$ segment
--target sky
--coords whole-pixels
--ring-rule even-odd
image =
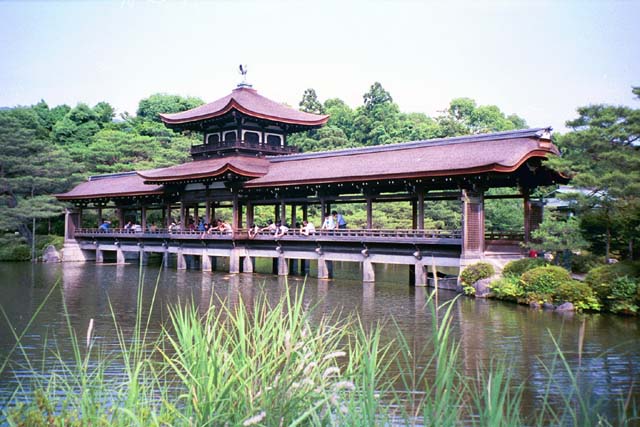
[[[241,81],[237,65],[247,64],[247,80],[264,96],[297,107],[306,88],[314,88],[321,101],[338,97],[355,109],[374,82],[380,82],[403,112],[421,112],[435,117],[456,97],[470,97],[480,105],[497,105],[504,113],[521,115],[531,127],[551,126],[562,132],[566,121],[577,117],[576,107],[597,103],[620,104],[640,108],[640,102],[632,96],[631,87],[640,85],[640,1],[354,1],[144,0],[24,2],[0,0],[0,106],[30,105],[44,99],[49,105],[108,102],[119,112],[134,113],[140,100],[156,92],[192,96],[211,102],[226,95]]]

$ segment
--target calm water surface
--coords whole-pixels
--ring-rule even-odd
[[[551,336],[555,337],[574,370],[580,368],[579,383],[593,401],[609,401],[613,411],[615,398],[627,396],[632,385],[636,391],[640,385],[640,322],[635,318],[607,315],[563,315],[535,310],[509,303],[460,298],[454,302],[452,331],[469,374],[474,374],[478,365],[487,366],[496,358],[507,360],[518,384],[525,384],[525,410],[534,411],[548,381],[548,374],[543,366],[552,366],[555,348]],[[26,333],[23,342],[25,351],[32,361],[52,367],[55,362],[50,356],[43,357],[43,344],[61,349],[63,357],[72,359],[63,302],[67,305],[72,326],[80,337],[84,337],[90,319],[94,318],[96,341],[105,349],[118,349],[110,310],[112,306],[123,329],[129,332],[134,324],[140,269],[135,265],[120,266],[73,263],[53,265],[17,263],[0,263],[0,303],[10,322],[0,317],[0,361],[15,344],[13,331],[20,335],[47,294],[54,288],[51,296]],[[394,266],[376,266],[376,284],[364,284],[356,279],[362,276],[355,264],[335,264],[335,280],[307,279],[305,287],[305,301],[318,307],[316,316],[337,311],[347,314],[357,313],[368,324],[379,321],[385,322],[385,340],[393,339],[396,331],[389,321],[394,318],[412,345],[420,346],[430,333],[433,318],[424,304],[429,289],[409,287],[408,267]],[[267,274],[250,274],[230,275],[222,272],[204,273],[192,270],[182,271],[149,266],[144,268],[144,306],[150,309],[152,291],[158,281],[158,291],[152,312],[152,330],[157,333],[167,317],[167,304],[193,300],[204,310],[211,300],[226,299],[234,305],[241,299],[248,304],[261,294],[275,301],[284,293],[303,286],[304,278],[293,275],[286,280]],[[13,354],[11,367],[0,374],[0,404],[4,404],[17,383],[16,377],[29,375],[23,358]],[[570,381],[561,371],[554,373],[558,391]],[[584,328],[584,345],[581,359],[578,354],[580,327]],[[454,293],[439,292],[440,302],[456,298]],[[633,401],[640,402],[640,393],[632,391]],[[270,264],[258,265],[258,270],[268,271]]]

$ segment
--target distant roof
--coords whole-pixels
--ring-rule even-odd
[[[165,182],[180,181],[217,176],[227,172],[232,172],[239,175],[252,178],[260,177],[267,173],[269,166],[269,160],[261,157],[235,156],[230,156],[190,162],[170,167],[136,172],[146,182]]]
[[[68,192],[54,195],[60,200],[91,199],[146,195],[163,194],[163,187],[156,185],[148,185],[144,183],[143,179],[134,172],[121,173],[104,175],[92,176],[86,181],[78,185]]]
[[[549,153],[558,154],[558,150],[547,138],[549,128],[540,128],[452,138],[429,140],[379,146],[314,153],[297,154],[270,158],[271,165],[267,174],[244,184],[249,188],[273,186],[373,180],[380,179],[411,178],[445,176],[492,172],[513,172],[531,157],[545,157]]]
[[[237,110],[249,116],[297,125],[319,126],[327,122],[329,115],[319,115],[300,111],[271,100],[257,93],[255,89],[247,87],[238,87],[228,95],[213,102],[182,112],[170,114],[160,114],[162,121],[167,124],[184,124],[214,118],[225,114],[233,109]]]

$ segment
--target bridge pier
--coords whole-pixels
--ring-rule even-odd
[[[208,254],[206,249],[204,249],[202,254],[201,257],[201,270],[204,271],[208,272],[212,271],[211,257]]]
[[[373,264],[370,259],[366,258],[362,263],[363,277],[363,282],[375,282],[375,272],[373,266]]]
[[[118,247],[116,250],[116,263],[120,265],[122,265],[126,263],[126,260],[124,252],[122,249],[123,248]]]
[[[416,262],[413,268],[414,273],[413,278],[414,276],[414,281],[413,285],[417,287],[424,287],[428,285],[428,280],[427,269],[422,262]]]
[[[185,255],[183,253],[182,249],[180,248],[176,254],[177,264],[177,270],[186,270],[187,268],[187,264]]]
[[[281,276],[288,276],[289,274],[289,265],[288,261],[284,256],[283,254],[279,254],[281,255],[277,258],[278,262],[278,275]]]
[[[240,257],[239,250],[234,248],[233,250],[232,248],[230,253],[229,260],[229,273],[232,274],[236,274],[240,273]]]
[[[246,273],[253,273],[254,271],[254,260],[253,258],[249,256],[245,256],[244,258],[243,256],[243,272]]]
[[[98,263],[103,263],[104,261],[104,253],[98,246],[96,249],[95,258],[95,262]]]
[[[317,271],[318,279],[330,279],[329,268],[328,264],[332,261],[328,261],[323,257],[319,257],[318,260],[318,264]]]
[[[143,266],[147,266],[148,265],[148,261],[149,255],[147,252],[146,253],[142,247],[141,247],[139,251],[139,265]]]

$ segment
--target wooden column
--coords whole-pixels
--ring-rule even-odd
[[[308,221],[308,206],[309,205],[305,204],[303,205],[302,206],[302,211],[303,221]]]
[[[418,221],[418,213],[417,200],[413,199],[412,201],[411,199],[412,215],[412,227],[413,229],[417,229]]]
[[[485,232],[484,209],[484,192],[480,191],[462,190],[462,241],[462,258],[480,258],[484,251],[484,236]]]
[[[275,204],[274,207],[274,222],[277,222],[280,218],[280,206],[277,204]]]
[[[282,201],[280,205],[280,220],[284,225],[286,222],[287,217],[286,212],[286,205],[284,201]]]
[[[187,225],[185,223],[187,212],[187,210],[183,201],[181,201],[180,204],[180,220],[179,218],[180,224],[180,229],[184,230],[187,229]]]
[[[205,203],[205,222],[209,224],[211,224],[211,204],[210,200],[206,200]]]
[[[103,222],[103,215],[102,208],[97,208],[98,224],[99,227]]]
[[[292,228],[295,227],[295,224],[297,220],[296,215],[296,204],[292,204],[291,207],[291,213],[290,217],[291,219],[290,224]]]
[[[366,209],[367,225],[367,229],[371,229],[373,228],[372,219],[372,204],[373,200],[371,197],[367,197],[366,200]]]
[[[246,227],[249,229],[254,222],[254,214],[255,212],[254,207],[251,201],[249,199],[246,204]]]
[[[197,226],[199,222],[199,205],[197,204],[193,207],[194,217],[194,221],[196,225]]]
[[[417,205],[418,213],[417,211],[418,219],[417,228],[420,230],[424,230],[425,205],[424,201],[425,195],[425,193],[423,189],[419,189],[417,195],[418,196]]]
[[[327,214],[326,207],[326,203],[324,199],[322,199],[321,202],[321,214],[320,225],[322,225],[324,221],[325,215]]]
[[[165,209],[166,213],[164,216],[164,227],[168,229],[172,222],[172,214],[171,203],[167,204]]]
[[[143,232],[146,232],[147,230],[147,208],[143,206],[142,208],[141,206],[141,227]]]
[[[124,210],[121,208],[117,208],[116,211],[119,224],[119,228],[123,228],[125,224],[124,217]]]
[[[237,230],[243,227],[241,225],[242,215],[242,208],[239,202],[238,195],[234,193],[233,197],[232,212],[232,226],[234,230]]]

